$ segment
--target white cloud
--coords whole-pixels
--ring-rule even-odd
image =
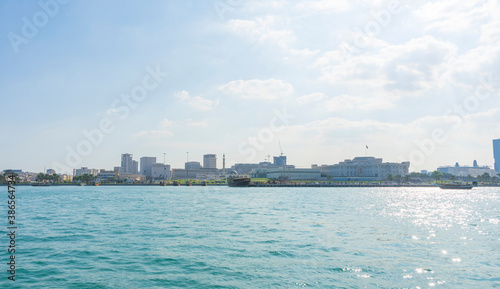
[[[194,127],[207,127],[208,125],[208,121],[206,120],[198,121],[194,121],[191,119],[187,119],[186,121],[186,125]]]
[[[190,98],[190,96],[188,92],[186,91],[180,91],[182,92],[178,92],[173,95],[177,98],[178,98],[182,101],[189,100]]]
[[[487,17],[489,8],[488,1],[480,0],[471,0],[467,1],[455,0],[443,0],[439,1],[435,1],[424,4],[421,8],[415,11],[415,15],[427,23],[426,30],[437,30],[443,32],[460,32],[469,28],[479,21]]]
[[[310,1],[302,1],[296,5],[296,8],[300,10],[300,11],[309,10],[320,12],[342,12],[348,10],[350,7],[349,3],[345,0],[334,0],[336,1],[328,0],[314,0]]]
[[[313,94],[304,95],[297,98],[297,102],[300,104],[304,104],[313,102],[317,102],[323,100],[325,97],[326,96],[322,93],[311,93]]]
[[[165,137],[170,137],[174,135],[173,132],[166,130],[152,130],[150,131],[141,131],[135,134],[134,137],[156,137],[160,138]]]
[[[327,52],[316,61],[315,66],[321,68],[323,72],[322,79],[331,83],[339,85],[362,86],[376,94],[384,94],[391,92],[395,95],[410,95],[421,92],[427,89],[441,85],[451,62],[453,61],[457,51],[456,45],[452,43],[438,40],[431,36],[418,37],[400,45],[391,45],[386,43],[383,47],[357,55],[353,55],[348,59],[343,59],[341,49]]]
[[[328,110],[333,111],[342,111],[352,109],[362,110],[366,111],[371,110],[378,110],[389,109],[393,107],[392,102],[388,100],[383,98],[369,97],[362,97],[346,95],[342,95],[333,98],[327,101],[325,105]]]
[[[280,29],[275,26],[284,26],[282,22],[286,22],[286,20],[279,19],[277,16],[267,16],[265,17],[258,17],[254,20],[248,20],[236,19],[230,20],[227,24],[230,30],[239,35],[244,35],[246,39],[250,37],[254,41],[274,43],[280,47],[285,48],[289,46],[296,39],[292,30],[288,29]]]
[[[173,121],[169,120],[165,118],[166,119],[164,119],[159,123],[158,127],[162,127],[163,128],[171,126],[173,123]]]
[[[209,111],[215,109],[219,104],[219,100],[212,100],[204,98],[200,96],[190,96],[190,94],[186,91],[180,91],[182,92],[174,93],[175,97],[179,98],[181,101],[186,102],[192,107],[197,110],[202,111]]]
[[[291,95],[294,90],[292,85],[288,83],[281,80],[272,79],[264,80],[252,79],[254,80],[238,80],[232,81],[219,87],[219,90],[225,94],[238,97],[244,99],[274,99]]]
[[[139,132],[134,135],[134,137],[151,137],[155,138],[170,137],[174,135],[171,131],[166,128],[172,126],[173,122],[165,118],[158,123],[157,128],[156,130],[142,131]]]

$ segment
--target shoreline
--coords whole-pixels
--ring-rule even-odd
[[[331,184],[327,183],[325,184],[253,184],[247,187],[265,188],[263,187],[367,187],[371,188],[376,187],[434,187],[438,188],[438,185],[434,184]],[[197,186],[195,187],[208,186],[229,186],[226,184],[208,184],[204,185],[202,184],[194,183],[190,185],[183,184],[179,185],[169,184],[164,185],[156,184],[101,184],[98,186],[91,185],[81,186],[78,184],[52,184],[49,186],[39,186],[42,187],[54,187],[65,186],[88,187],[95,187],[128,186],[164,186],[175,187],[177,186],[182,187]],[[479,185],[476,187],[500,187],[500,183],[499,185]],[[33,186],[30,184],[17,184],[14,186]],[[0,184],[0,186],[7,186],[7,184]]]

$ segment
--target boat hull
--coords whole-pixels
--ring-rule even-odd
[[[33,183],[32,186],[50,186],[50,184],[48,183]]]
[[[231,177],[227,179],[227,183],[229,187],[249,187],[251,184],[251,179],[246,177],[236,178],[231,178]]]
[[[473,188],[473,186],[471,185],[440,185],[439,187],[442,189],[455,190],[459,189],[460,190],[469,190]]]

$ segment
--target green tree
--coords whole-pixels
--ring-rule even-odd
[[[485,172],[486,173],[481,174],[483,175],[478,176],[478,180],[479,178],[482,182],[486,183],[489,182],[491,178],[490,174]]]
[[[389,181],[393,181],[394,179],[393,175],[391,174],[387,174],[386,176],[386,180]]]
[[[400,184],[402,180],[402,176],[400,175],[395,175],[394,177],[394,181],[395,181],[399,184]]]
[[[46,175],[43,173],[39,173],[38,175],[37,173],[36,181],[42,182],[42,181],[46,180]]]
[[[435,181],[438,181],[442,179],[444,175],[442,172],[435,170],[437,171],[433,171],[432,174],[432,176]]]
[[[94,176],[90,174],[85,174],[78,177],[73,178],[79,181],[86,183],[90,183],[89,184],[93,182],[95,180],[95,176]]]
[[[55,173],[51,176],[51,181],[52,179],[53,183],[58,183],[60,180],[60,175],[58,175]]]
[[[6,170],[4,173],[4,175],[6,179],[10,176],[14,176],[15,182],[20,182],[20,178],[18,174],[10,170]]]

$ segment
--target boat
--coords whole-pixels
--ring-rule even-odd
[[[97,182],[95,182],[94,181],[93,186],[98,186],[101,184]]]
[[[473,184],[455,183],[449,183],[445,184],[442,184],[438,186],[442,189],[457,189],[468,190],[472,189],[475,185]]]
[[[230,187],[249,187],[251,184],[251,179],[249,176],[243,175],[238,175],[234,176],[231,176],[227,177],[227,185]]]
[[[35,186],[50,186],[50,183],[44,182],[35,182],[37,183],[33,183],[30,185]]]
[[[79,185],[82,186],[86,186],[87,184],[83,182],[80,182]]]

